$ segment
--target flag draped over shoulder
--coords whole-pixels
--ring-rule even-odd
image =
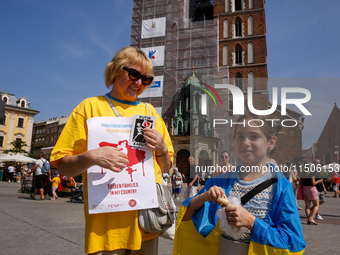
[[[257,254],[266,255],[293,255],[303,254],[306,244],[303,235],[299,216],[296,205],[295,197],[291,186],[289,182],[281,173],[277,173],[278,177],[276,192],[273,198],[273,209],[269,212],[270,224],[268,224],[257,218],[256,218],[247,255],[253,255]],[[192,197],[183,202],[178,215],[176,229],[173,251],[173,255],[185,255],[193,254],[197,255],[216,254],[218,247],[219,237],[222,232],[219,228],[218,219],[216,212],[220,206],[211,202],[207,202],[198,210],[192,216],[192,220],[188,221],[182,221],[184,214],[192,199]],[[198,195],[206,191],[211,187],[215,185],[223,188],[227,195],[232,187],[238,174],[239,167],[236,172],[228,173],[208,180],[204,188],[200,191]]]

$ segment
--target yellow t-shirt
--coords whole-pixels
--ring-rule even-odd
[[[141,242],[155,238],[159,234],[154,234],[146,233],[139,228],[138,219],[138,210],[133,211],[93,214],[88,214],[88,203],[84,202],[84,210],[86,223],[85,230],[85,253],[91,253],[120,249],[139,250],[141,246]],[[115,116],[109,104],[103,96],[99,96],[86,99],[77,106],[71,114],[59,139],[52,152],[50,159],[51,164],[57,167],[61,159],[68,155],[77,155],[87,151],[87,126],[86,121],[91,118],[105,116]],[[149,111],[144,103],[140,103],[137,105],[131,105],[111,100],[114,104],[118,112],[124,117],[131,117],[135,114],[144,115],[150,115]],[[164,122],[153,107],[150,105],[152,115],[156,117],[155,129],[163,136],[169,152],[172,162],[173,156],[173,148],[170,137]],[[154,155],[155,174],[157,183],[162,183],[162,179],[161,170]],[[84,194],[85,201],[87,201],[87,171],[83,172]]]
[[[53,177],[51,181],[52,187],[58,187],[59,181],[60,183],[60,178],[58,177]]]

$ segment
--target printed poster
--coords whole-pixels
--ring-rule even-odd
[[[150,208],[154,208],[158,206],[158,202],[157,198],[152,150],[148,148],[138,148],[130,146],[128,141],[130,136],[132,125],[133,117],[97,117],[87,120],[88,130],[88,150],[106,146],[110,146],[122,149],[128,156],[129,162],[126,168],[119,173],[96,166],[89,168],[87,172],[88,182],[88,197],[89,213],[92,214],[123,211],[136,210]]]
[[[156,47],[141,48],[141,50],[145,52],[149,57],[152,61],[153,62],[153,66],[163,66],[164,64],[164,53],[165,47],[163,46],[154,46]]]
[[[166,18],[164,17],[160,18],[157,18],[145,20],[142,21],[142,33],[141,37],[144,38],[151,38],[156,37],[165,36],[165,32]]]
[[[158,97],[162,97],[163,95],[163,80],[164,76],[155,76],[154,79],[154,81],[151,86],[145,89],[142,94],[137,97],[141,98]]]

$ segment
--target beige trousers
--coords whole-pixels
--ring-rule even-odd
[[[143,241],[140,250],[130,250],[122,249],[110,251],[102,251],[94,253],[89,254],[92,255],[157,255],[158,253],[158,237],[148,241]]]

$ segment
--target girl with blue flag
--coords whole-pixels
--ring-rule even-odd
[[[231,254],[236,255],[271,254],[303,254],[306,245],[303,235],[299,216],[292,187],[287,179],[271,164],[266,164],[266,157],[275,146],[277,133],[273,123],[251,113],[248,113],[238,119],[234,134],[236,151],[243,164],[232,171],[208,180],[204,188],[195,196],[184,201],[178,215],[174,245],[173,254],[196,254]],[[238,237],[229,232],[224,232],[219,228],[217,210],[222,207],[216,201],[224,195],[241,198],[242,207],[229,205],[224,209],[227,223],[242,231]],[[256,187],[269,180],[274,180],[271,185],[254,194],[250,200],[242,203],[245,194],[252,191]]]

